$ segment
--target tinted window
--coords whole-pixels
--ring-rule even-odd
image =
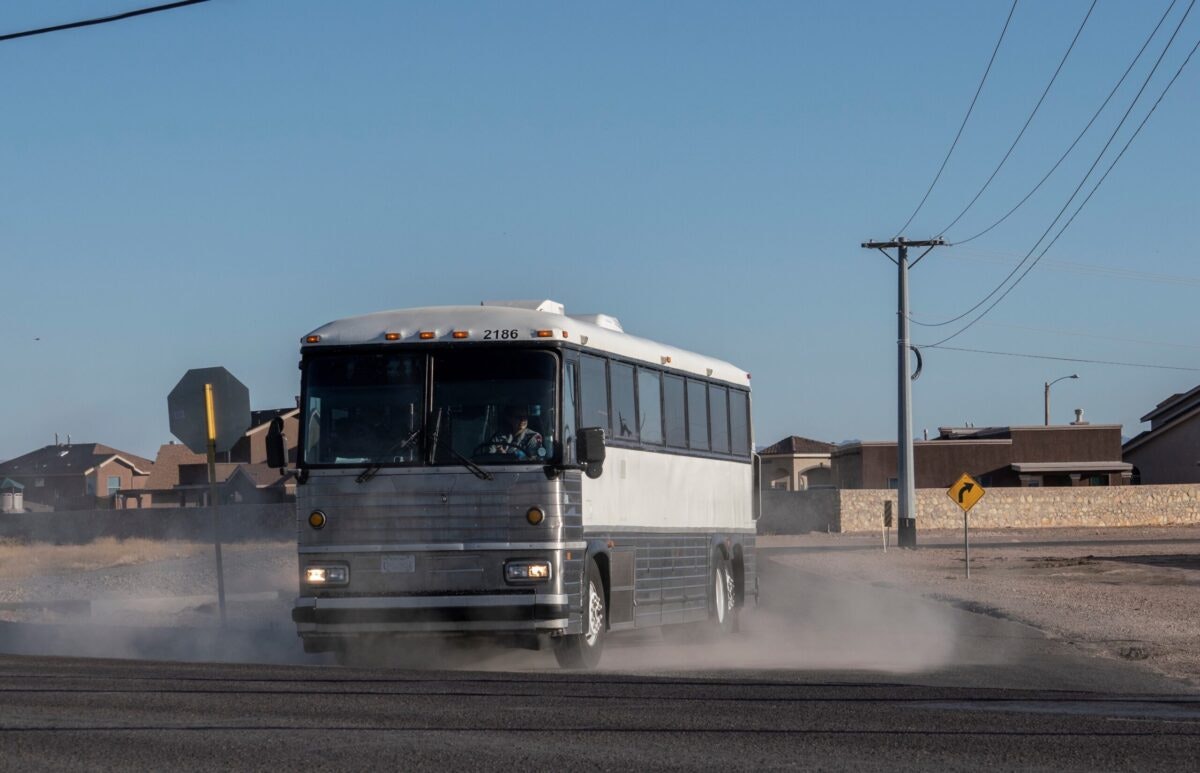
[[[576,363],[566,363],[564,367],[563,380],[563,425],[562,452],[564,461],[569,463],[574,461],[575,433],[576,420],[575,375],[577,367]]]
[[[660,385],[660,374],[654,371],[638,368],[638,391],[639,425],[642,442],[652,444],[662,444],[663,440],[662,425],[662,409]]]
[[[611,425],[609,420],[608,391],[605,360],[584,354],[580,359],[580,389],[581,395],[580,428],[599,427],[606,429],[606,434],[611,434]]]
[[[730,451],[728,416],[728,411],[726,397],[726,388],[710,385],[708,389],[710,425],[712,440],[712,450],[717,452],[726,453]]]
[[[730,390],[729,394],[730,410],[731,438],[732,450],[735,455],[742,456],[749,455],[750,448],[749,397],[747,393],[736,390]]]
[[[678,376],[664,375],[664,407],[666,430],[666,441],[669,446],[677,448],[687,448],[687,427],[686,420],[684,379]]]
[[[614,438],[635,440],[639,437],[634,392],[634,366],[616,362],[610,364],[611,382],[611,399],[614,418],[613,434]]]
[[[689,448],[695,449],[706,450],[710,449],[708,430],[707,394],[705,384],[688,379],[687,386],[687,405]]]

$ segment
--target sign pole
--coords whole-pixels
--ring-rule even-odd
[[[215,553],[220,624],[223,629],[226,624],[226,612],[220,532],[219,502],[218,497],[215,465],[216,443],[217,436],[212,383],[205,383],[205,402],[207,426],[207,462],[209,485],[209,501],[213,516],[213,533]]]
[[[970,563],[969,552],[968,529],[968,520],[967,511],[963,510],[964,528],[964,549],[966,573],[966,578],[970,579]]]

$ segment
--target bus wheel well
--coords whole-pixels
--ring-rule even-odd
[[[605,599],[605,606],[606,612],[610,607],[610,592],[611,584],[610,577],[609,556],[605,553],[596,553],[589,559],[595,561],[600,574],[603,586],[603,591]],[[607,618],[605,621],[605,628],[609,627]]]

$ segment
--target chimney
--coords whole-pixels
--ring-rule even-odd
[[[1074,426],[1088,425],[1090,423],[1083,420],[1083,416],[1084,412],[1083,409],[1078,408],[1074,410],[1076,419],[1072,424]]]
[[[59,446],[59,436],[57,432],[55,434],[55,442],[54,444],[56,447]]]

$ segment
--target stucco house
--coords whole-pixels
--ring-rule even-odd
[[[1187,392],[1175,394],[1161,402],[1152,411],[1141,417],[1140,422],[1150,422],[1150,427],[1125,443],[1122,449],[1124,460],[1132,465],[1135,482],[1147,484],[1171,484],[1200,482],[1200,385]]]
[[[836,446],[834,444],[793,435],[783,439],[759,451],[761,462],[761,479],[763,488],[796,491],[831,485],[831,454]]]

